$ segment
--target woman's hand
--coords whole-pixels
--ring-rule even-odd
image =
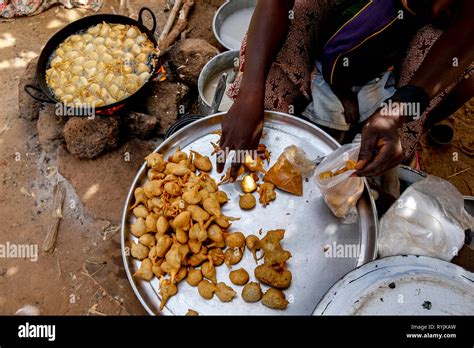
[[[353,176],[379,176],[385,172],[399,164],[404,159],[402,147],[398,132],[398,129],[402,123],[403,116],[394,116],[396,115],[387,116],[383,115],[378,111],[366,121],[361,132],[361,146],[358,161],[356,167],[357,170]]]
[[[236,178],[241,165],[245,150],[256,150],[258,146],[262,133],[264,114],[263,96],[255,95],[247,95],[242,91],[228,112],[223,118],[222,123],[222,134],[220,144],[222,152],[216,156],[216,166],[219,173],[223,171],[226,160],[226,154],[233,149],[237,152],[233,160],[230,174],[232,179]]]

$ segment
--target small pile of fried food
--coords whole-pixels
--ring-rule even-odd
[[[193,150],[190,155],[178,149],[166,161],[160,153],[152,153],[146,157],[148,169],[147,176],[148,180],[134,191],[134,203],[130,208],[137,220],[130,226],[132,235],[138,238],[138,243],[131,242],[131,256],[142,261],[140,267],[133,276],[149,281],[156,277],[160,280],[161,310],[169,298],[177,294],[179,281],[186,280],[189,285],[198,287],[198,292],[203,298],[210,299],[214,294],[223,302],[231,301],[236,293],[224,283],[217,283],[215,267],[225,263],[229,267],[239,262],[242,258],[245,247],[245,236],[240,232],[227,232],[235,218],[225,216],[220,209],[228,200],[227,193],[219,190],[216,181],[207,173],[213,168],[210,159]]]
[[[103,22],[70,36],[60,44],[53,54],[49,67],[46,72],[46,80],[47,84],[57,98],[67,106],[85,106],[96,107],[113,104],[130,96],[140,89],[150,77],[155,63],[151,57],[156,50],[150,39],[135,26],[129,25],[107,23]]]
[[[254,235],[249,235],[246,239],[247,248],[253,253],[256,263],[257,261],[256,252],[261,249],[263,252],[264,263],[255,268],[254,273],[256,279],[270,287],[263,295],[259,283],[248,283],[244,288],[242,292],[243,299],[247,302],[256,302],[260,300],[265,306],[275,309],[286,309],[288,303],[282,290],[286,289],[291,285],[292,275],[287,266],[288,259],[292,256],[290,252],[282,248],[281,243],[284,237],[285,230],[281,229],[267,231],[266,236],[261,239]]]
[[[345,161],[345,165],[342,167],[334,171],[335,172],[331,171],[323,172],[318,175],[321,180],[325,180],[341,174],[348,171],[353,170],[355,170],[356,166],[356,162],[352,160],[347,160],[349,161]]]

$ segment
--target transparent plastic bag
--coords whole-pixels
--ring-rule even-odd
[[[303,149],[295,145],[291,145],[284,149],[284,150],[280,156],[285,157],[291,164],[293,168],[296,172],[300,174],[304,177],[310,174],[314,171],[315,167],[314,162],[309,159]]]
[[[450,261],[457,253],[464,243],[465,237],[464,230],[474,227],[474,218],[465,211],[463,197],[452,184],[440,178],[433,176],[428,177],[411,185],[390,208],[380,221],[380,235],[378,241],[378,250],[381,257],[407,254],[428,256]]]
[[[364,188],[364,182],[363,178],[357,177],[350,177],[356,170],[348,170],[337,175],[328,178],[322,179],[319,174],[330,172],[333,173],[344,167],[349,160],[356,162],[359,154],[360,144],[347,144],[342,146],[326,157],[316,169],[315,174],[315,178],[316,184],[320,190],[324,200],[335,216],[340,217],[345,217],[356,204],[363,192]]]

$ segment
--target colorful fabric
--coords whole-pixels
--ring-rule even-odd
[[[90,9],[94,11],[98,11],[102,5],[103,0],[0,0],[0,17],[7,18],[11,18],[23,16],[30,16],[38,14],[44,11],[54,5],[60,4],[69,9],[76,7]]]

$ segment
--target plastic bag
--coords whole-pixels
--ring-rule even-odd
[[[313,171],[315,166],[313,162],[308,158],[303,149],[300,148],[295,145],[291,145],[285,149],[279,157],[277,161],[268,171],[264,177],[264,180],[272,183],[281,190],[300,196],[303,194],[303,188],[302,177],[307,175]]]
[[[450,261],[457,253],[464,243],[465,237],[464,230],[474,227],[474,218],[465,211],[463,197],[453,185],[443,179],[433,176],[429,177],[410,186],[390,208],[380,221],[380,234],[378,242],[378,248],[380,257],[410,254],[428,256]]]
[[[364,188],[364,182],[363,178],[357,177],[350,177],[356,170],[348,170],[341,173],[325,179],[320,178],[320,174],[328,172],[334,173],[344,167],[349,160],[356,162],[359,154],[360,144],[347,144],[342,146],[326,157],[317,168],[315,172],[315,180],[317,185],[320,190],[324,200],[335,216],[340,217],[345,217],[356,204],[363,192]]]

